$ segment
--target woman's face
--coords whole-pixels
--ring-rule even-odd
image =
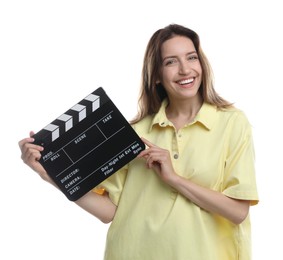
[[[161,77],[160,81],[166,90],[168,95],[171,100],[173,98],[178,99],[190,99],[196,96],[198,92],[199,88],[201,84],[202,74],[202,70],[198,55],[195,49],[193,42],[188,38],[184,36],[176,36],[164,42],[161,49],[162,60],[161,73]]]

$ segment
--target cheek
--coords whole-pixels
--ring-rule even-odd
[[[162,76],[161,80],[164,84],[164,82],[169,82],[173,80],[174,80],[175,74],[176,76],[177,71],[175,67],[171,67],[169,68],[163,69],[161,73],[161,78]]]
[[[197,71],[200,76],[202,76],[202,67],[199,61],[196,65],[195,70]]]

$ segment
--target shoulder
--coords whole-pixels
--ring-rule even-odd
[[[245,126],[251,127],[250,126],[250,122],[246,114],[243,110],[240,109],[235,107],[230,107],[232,108],[222,109],[218,109],[217,112],[221,121],[225,121],[229,124],[235,125],[234,124]]]
[[[154,116],[155,115],[149,115],[145,117],[139,121],[133,124],[131,124],[131,125],[136,132],[141,135],[142,135],[146,132],[150,131],[151,125],[152,127],[152,123]]]
[[[221,120],[223,120],[226,124],[226,132],[231,144],[238,145],[243,142],[245,142],[252,139],[252,127],[248,118],[244,111],[238,108],[233,107],[228,109],[219,111],[220,119]]]
[[[204,125],[209,129],[212,129],[221,131],[226,131],[230,129],[235,127],[235,123],[238,126],[242,125],[247,127],[250,125],[248,119],[246,115],[243,111],[238,108],[234,107],[235,106],[223,109],[225,108],[217,108],[216,106],[206,103],[204,103],[199,113],[196,118],[196,119]]]

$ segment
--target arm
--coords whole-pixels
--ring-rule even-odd
[[[76,201],[74,202],[82,208],[105,223],[111,222],[115,214],[116,210],[116,205],[113,204],[109,197],[107,193],[100,195],[90,191],[90,192],[85,195]],[[33,144],[34,140],[31,136],[35,133],[30,132],[30,137],[19,141],[19,146],[22,154],[21,155],[22,160],[26,164],[38,174],[42,179],[51,184],[55,187],[58,188],[57,186],[47,173],[40,163],[38,161],[41,157],[41,151],[43,151],[43,147]]]
[[[75,203],[83,209],[99,219],[104,223],[109,223],[112,221],[116,211],[116,206],[110,199],[107,192],[106,192],[102,195],[100,195],[94,192],[90,191],[90,192],[83,196],[75,202]]]
[[[218,214],[224,217],[232,222],[236,224],[240,224],[246,217],[249,211],[250,201],[240,200],[230,198],[219,192],[205,188],[192,182],[191,181],[180,176],[174,171],[171,161],[169,152],[154,145],[147,140],[143,139],[144,143],[149,147],[140,153],[139,156],[145,158],[147,167],[153,169],[161,179],[163,181],[175,189],[189,200],[205,210],[214,213]]]
[[[208,211],[221,215],[235,224],[239,224],[245,219],[248,214],[249,210],[250,201],[246,200],[239,200],[230,198],[219,192],[202,187],[176,174],[173,174],[172,177],[167,180],[166,182],[191,201],[200,207]]]

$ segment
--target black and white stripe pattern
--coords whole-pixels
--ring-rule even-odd
[[[90,114],[96,110],[101,106],[100,97],[93,92],[87,96],[82,100],[72,107],[49,124],[36,134],[36,140],[40,140],[38,144],[42,145],[46,145],[56,140],[61,135],[69,130],[84,119]]]

